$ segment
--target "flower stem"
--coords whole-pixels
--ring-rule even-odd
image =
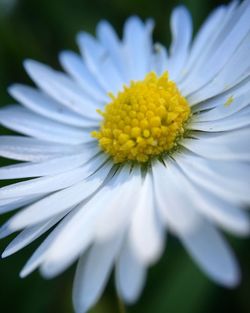
[[[126,308],[124,303],[121,298],[117,295],[118,309],[119,313],[126,313]]]

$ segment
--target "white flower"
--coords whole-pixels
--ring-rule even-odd
[[[0,179],[31,179],[0,188],[0,213],[6,212],[25,207],[2,226],[0,236],[4,237],[16,231],[23,230],[9,245],[3,253],[4,258],[24,247],[49,230],[48,236],[31,257],[21,273],[22,278],[39,267],[44,276],[51,277],[60,273],[79,258],[73,291],[73,300],[76,313],[86,312],[99,298],[114,266],[117,290],[121,298],[127,303],[133,303],[141,293],[145,280],[147,267],[159,259],[165,244],[166,230],[177,237],[204,272],[217,282],[226,286],[233,286],[239,282],[240,274],[233,254],[217,229],[219,227],[238,235],[249,235],[250,226],[247,213],[244,209],[250,202],[249,192],[250,128],[250,75],[250,1],[245,1],[239,4],[235,1],[212,12],[192,42],[192,25],[190,15],[184,7],[176,8],[171,17],[172,42],[169,52],[160,44],[153,45],[151,35],[154,23],[150,19],[144,23],[137,17],[130,17],[125,24],[123,39],[118,39],[112,27],[105,21],[98,23],[96,39],[85,33],[80,33],[77,38],[81,52],[81,56],[71,52],[61,52],[60,61],[67,74],[61,73],[35,61],[25,61],[25,68],[39,89],[17,84],[10,87],[10,94],[22,105],[11,105],[0,110],[0,124],[26,136],[0,136],[0,156],[25,162],[0,168]]]

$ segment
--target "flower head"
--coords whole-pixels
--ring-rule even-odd
[[[120,92],[117,97],[111,95],[112,101],[105,108],[105,112],[99,112],[103,117],[103,121],[101,125],[100,131],[95,131],[91,134],[99,140],[99,144],[102,150],[111,156],[115,163],[122,163],[128,161],[134,161],[141,163],[150,161],[152,157],[158,157],[165,153],[172,151],[177,144],[177,142],[184,133],[184,125],[190,115],[190,108],[185,98],[181,96],[176,86],[172,81],[168,81],[167,72],[158,78],[154,72],[150,72],[146,77],[144,81],[132,82],[130,87],[125,87],[123,92]]]
[[[36,61],[26,60],[24,66],[38,88],[16,84],[10,87],[10,94],[21,104],[8,106],[0,110],[0,123],[24,136],[0,136],[0,156],[24,162],[0,168],[0,179],[27,179],[0,189],[0,213],[23,208],[2,226],[0,235],[4,237],[16,231],[21,231],[3,252],[3,257],[11,255],[50,230],[47,237],[33,254],[21,272],[23,277],[39,267],[45,277],[54,277],[79,259],[73,290],[73,300],[76,313],[86,312],[99,298],[114,266],[117,290],[121,298],[127,303],[135,302],[142,291],[148,266],[156,262],[162,254],[167,231],[177,236],[189,253],[206,274],[221,285],[233,286],[239,282],[240,274],[234,256],[218,230],[219,227],[238,235],[249,235],[250,226],[245,207],[250,204],[249,189],[249,165],[250,157],[249,142],[250,63],[248,58],[250,42],[250,1],[233,2],[227,6],[221,6],[211,14],[192,42],[192,25],[190,15],[184,7],[176,7],[171,16],[172,43],[169,51],[162,45],[152,43],[153,22],[149,20],[144,23],[137,17],[131,17],[125,22],[123,39],[119,39],[110,24],[104,21],[97,25],[97,39],[83,32],[77,35],[81,56],[71,52],[64,52],[59,56],[66,73],[58,72]]]

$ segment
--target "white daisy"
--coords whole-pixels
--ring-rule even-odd
[[[250,23],[250,0],[240,3],[234,2],[227,6],[222,6],[212,12],[192,42],[192,22],[188,11],[183,7],[176,8],[171,17],[172,42],[169,52],[161,45],[152,43],[153,20],[147,20],[144,24],[138,17],[131,17],[125,22],[123,40],[119,39],[111,26],[105,21],[98,23],[96,38],[82,31],[77,38],[82,56],[67,51],[60,54],[60,61],[67,74],[53,70],[47,66],[32,60],[25,61],[24,67],[39,89],[17,84],[10,87],[10,94],[22,105],[11,105],[0,110],[0,124],[26,136],[0,136],[0,156],[25,162],[0,168],[1,180],[31,178],[0,189],[0,213],[24,208],[2,226],[1,237],[22,230],[4,251],[3,257],[8,256],[24,247],[49,230],[48,236],[31,257],[21,272],[22,278],[39,267],[45,277],[55,277],[79,258],[73,290],[73,300],[76,313],[86,312],[99,298],[114,266],[118,294],[127,303],[133,303],[142,291],[148,266],[158,260],[164,248],[167,231],[177,236],[189,253],[205,273],[218,283],[227,286],[233,286],[239,282],[240,273],[232,252],[216,228],[220,227],[237,235],[249,234],[250,226],[245,208],[249,204],[250,116]]]

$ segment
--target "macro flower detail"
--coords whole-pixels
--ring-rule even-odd
[[[99,140],[100,146],[105,152],[111,155],[116,163],[119,163],[130,160],[140,162],[146,162],[153,156],[159,156],[163,153],[172,150],[177,144],[177,140],[184,132],[184,124],[187,120],[190,114],[190,109],[186,100],[180,95],[176,85],[167,79],[167,73],[162,75],[158,80],[155,73],[150,73],[146,76],[145,81],[133,82],[129,88],[125,87],[124,91],[118,94],[117,98],[111,95],[113,101],[106,106],[105,112],[100,112],[104,119],[104,121],[99,132],[93,132],[92,136]]]
[[[0,168],[0,180],[24,179],[0,189],[0,214],[20,209],[0,229],[1,238],[20,231],[7,247],[1,256],[6,257],[20,250],[44,234],[48,234],[20,272],[23,278],[39,267],[43,276],[50,278],[61,273],[78,260],[73,289],[73,302],[76,313],[85,313],[98,301],[114,268],[117,294],[126,304],[134,303],[141,294],[146,278],[147,268],[160,258],[165,246],[167,232],[176,236],[200,268],[215,282],[231,288],[240,282],[240,270],[234,256],[218,228],[240,236],[248,235],[250,230],[247,208],[249,204],[250,118],[250,60],[250,2],[246,0],[219,7],[208,18],[192,40],[192,22],[189,12],[182,6],[175,8],[171,16],[172,42],[169,51],[161,44],[152,42],[153,20],[142,22],[138,17],[132,16],[125,22],[123,38],[119,38],[110,24],[104,20],[98,24],[95,37],[82,31],[77,38],[81,55],[66,50],[60,54],[60,62],[65,72],[57,71],[37,61],[26,60],[23,65],[37,87],[14,84],[8,90],[18,104],[0,108],[0,124],[20,134],[0,136],[0,156],[21,162]]]

